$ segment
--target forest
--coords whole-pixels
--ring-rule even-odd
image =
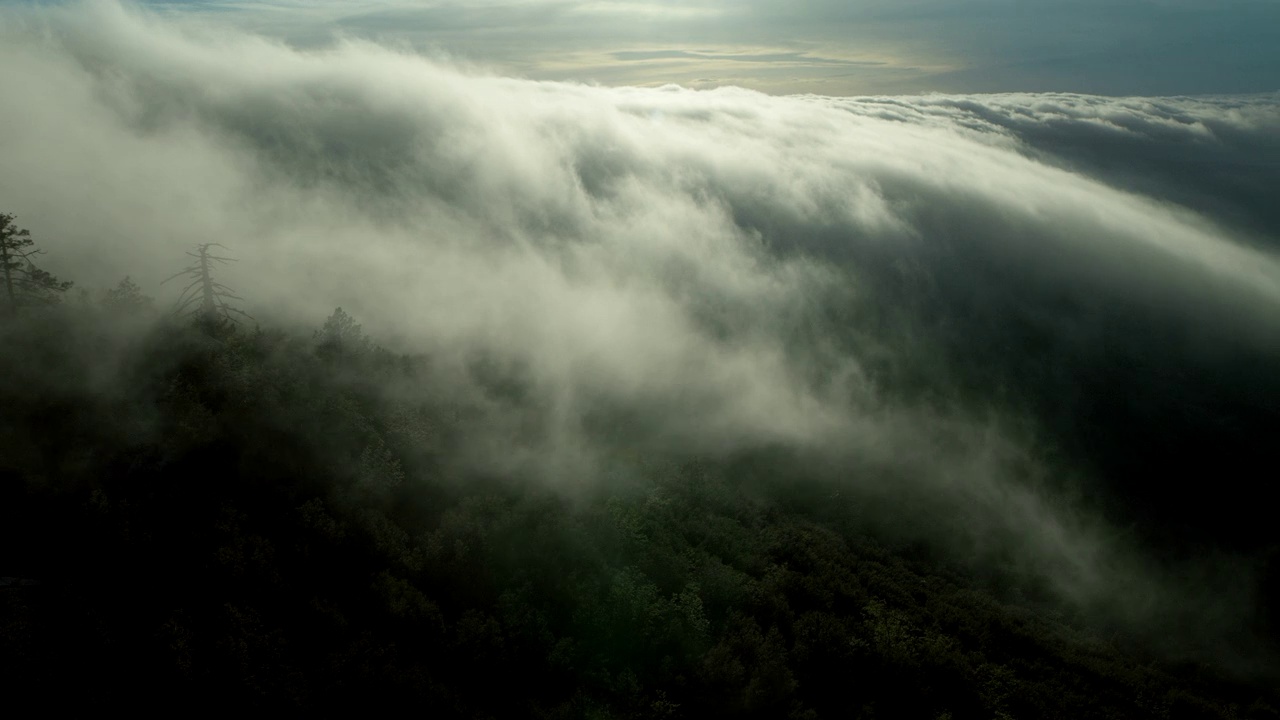
[[[572,490],[477,468],[455,453],[486,406],[529,403],[518,370],[479,356],[468,367],[483,395],[451,392],[435,379],[433,354],[387,351],[340,307],[317,329],[265,326],[242,313],[234,290],[216,281],[217,268],[232,259],[203,244],[176,277],[187,286],[174,308],[160,305],[128,277],[108,291],[86,292],[38,268],[32,237],[3,214],[4,311],[0,316],[0,671],[9,705],[29,700],[45,712],[263,710],[341,714],[387,707],[458,718],[1251,718],[1280,718],[1274,676],[1169,653],[1140,634],[1066,605],[1008,565],[967,566],[919,539],[891,532],[892,510],[843,490],[784,447],[760,447],[712,458],[616,450],[617,477]],[[625,436],[629,420],[601,415],[597,432]],[[1250,628],[1273,639],[1275,627]]]

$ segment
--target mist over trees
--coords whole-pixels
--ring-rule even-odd
[[[405,705],[447,717],[850,717],[1275,718],[1280,703],[1267,674],[1175,655],[1140,633],[1073,609],[1013,564],[970,568],[936,547],[882,532],[886,507],[813,475],[793,452],[763,448],[712,459],[673,454],[614,458],[632,477],[574,497],[520,477],[479,473],[455,456],[471,419],[487,404],[527,402],[489,361],[474,359],[484,392],[462,397],[439,385],[431,357],[383,350],[339,307],[313,332],[237,324],[229,314],[196,312],[185,295],[166,313],[127,277],[111,290],[54,306],[25,306],[0,321],[0,626],[0,667],[9,688],[51,710],[171,707],[198,699],[204,708],[345,711]],[[196,260],[196,288],[211,280]]]
[[[72,281],[60,281],[50,273],[37,267],[32,259],[46,251],[36,246],[28,230],[16,227],[14,215],[0,213],[0,270],[3,274],[3,290],[8,314],[16,313],[21,306],[56,303],[72,285]]]
[[[214,279],[214,266],[233,262],[234,258],[213,254],[210,248],[225,248],[218,243],[203,243],[196,246],[195,251],[186,254],[194,259],[193,263],[166,279],[162,284],[177,278],[183,278],[190,281],[183,289],[176,305],[175,314],[185,317],[195,317],[206,323],[239,323],[241,318],[252,319],[247,313],[231,305],[230,301],[244,300],[233,293],[230,288]]]
[[[1274,717],[1280,569],[1269,483],[1280,411],[1280,236],[1271,188],[1280,185],[1280,97],[1114,98],[1061,93],[902,97],[769,96],[741,89],[617,88],[502,77],[358,39],[306,50],[214,22],[105,1],[0,6],[0,208],[18,213],[6,222],[14,302],[0,299],[0,662],[19,688],[68,705],[171,707],[198,697],[227,707],[366,712],[378,700],[460,717]]]

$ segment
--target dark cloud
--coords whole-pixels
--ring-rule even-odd
[[[193,242],[222,242],[243,260],[227,281],[252,301],[255,316],[315,323],[337,304],[358,315],[370,331],[429,354],[457,393],[517,387],[518,405],[493,398],[463,454],[482,467],[572,487],[621,469],[616,457],[663,454],[720,457],[769,447],[806,460],[795,476],[838,482],[900,517],[906,534],[940,538],[960,556],[986,557],[998,546],[1081,607],[1100,607],[1149,626],[1160,617],[1200,617],[1207,637],[1235,643],[1247,578],[1219,575],[1209,591],[1171,584],[1134,542],[1118,542],[1107,512],[1129,520],[1173,517],[1205,538],[1234,522],[1248,548],[1265,526],[1252,464],[1271,461],[1265,436],[1280,406],[1280,269],[1275,218],[1254,184],[1275,177],[1276,98],[1118,99],[1062,95],[883,98],[772,97],[741,89],[605,88],[484,76],[356,40],[313,53],[206,25],[164,23],[113,4],[5,12],[0,41],[0,196],[50,251],[50,268],[87,284],[109,285],[128,273],[144,284],[165,277]]]

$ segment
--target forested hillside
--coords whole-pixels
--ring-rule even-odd
[[[131,282],[108,294],[5,315],[0,325],[0,657],[6,699],[33,699],[42,710],[304,709],[336,714],[393,705],[440,717],[1275,718],[1280,701],[1267,683],[1194,662],[1167,663],[1125,633],[1071,614],[997,568],[979,575],[922,546],[878,539],[862,504],[813,480],[781,450],[745,453],[715,462],[618,454],[619,478],[577,491],[470,471],[451,455],[479,402],[519,403],[519,388],[478,360],[473,369],[492,393],[468,401],[429,392],[433,356],[406,356],[381,349],[340,309],[315,333],[160,317]]]

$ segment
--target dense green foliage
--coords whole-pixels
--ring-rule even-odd
[[[919,548],[884,544],[866,533],[855,503],[817,485],[800,492],[759,457],[708,463],[631,459],[634,478],[567,492],[517,478],[480,477],[450,458],[469,409],[455,401],[396,390],[424,385],[430,358],[397,356],[370,343],[354,320],[339,309],[315,336],[153,322],[136,285],[124,284],[95,307],[63,305],[0,323],[0,574],[13,578],[0,591],[0,670],[8,697],[30,695],[45,707],[165,709],[218,706],[353,712],[391,704],[448,717],[1275,718],[1280,699],[1263,688],[1217,679],[1207,667],[1159,665],[1127,642],[1058,612],[1004,595]]]

